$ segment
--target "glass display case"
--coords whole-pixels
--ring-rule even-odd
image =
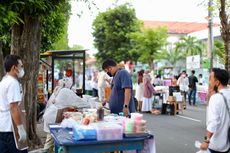
[[[48,51],[42,54],[41,55],[41,60],[44,62],[50,63],[51,69],[46,72],[47,74],[47,86],[47,91],[53,90],[58,84],[59,80],[64,79],[62,78],[67,78],[72,80],[72,89],[75,89],[77,94],[81,95],[85,93],[85,51],[87,50],[54,50],[52,51]]]

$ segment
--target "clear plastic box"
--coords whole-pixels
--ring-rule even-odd
[[[97,140],[99,141],[110,140],[119,140],[123,139],[123,130],[121,125],[109,123],[100,123],[96,125],[97,136]]]

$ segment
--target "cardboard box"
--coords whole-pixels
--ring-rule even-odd
[[[175,102],[176,101],[176,97],[174,96],[168,96],[167,102]]]
[[[69,109],[69,107],[65,107],[67,108],[59,109],[58,109],[55,123],[61,123],[64,118],[63,113],[68,111]]]

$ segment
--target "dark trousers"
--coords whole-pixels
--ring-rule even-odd
[[[98,90],[94,88],[93,89],[92,96],[94,97],[98,97]]]
[[[191,106],[191,99],[193,96],[193,105],[197,104],[196,103],[196,89],[192,89],[189,91],[188,100],[189,98],[189,103]]]
[[[16,146],[14,139],[13,132],[0,132],[0,152],[3,153],[28,153],[28,151],[26,150],[22,150],[22,151],[17,149]]]
[[[229,150],[225,152],[221,152],[215,151],[211,149],[208,150],[212,153],[228,153],[229,151]]]
[[[184,98],[185,103],[186,103],[186,99],[187,93],[186,91],[180,91],[182,95]]]

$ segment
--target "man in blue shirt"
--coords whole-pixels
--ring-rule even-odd
[[[130,74],[124,69],[121,69],[118,67],[116,62],[110,59],[107,59],[102,65],[102,69],[107,72],[107,73],[109,76],[113,76],[113,78],[111,86],[111,92],[109,100],[109,106],[112,114],[113,113],[118,114],[121,112],[125,113],[124,114],[124,116],[128,116],[129,112],[135,112],[134,97],[132,86],[132,82]]]

